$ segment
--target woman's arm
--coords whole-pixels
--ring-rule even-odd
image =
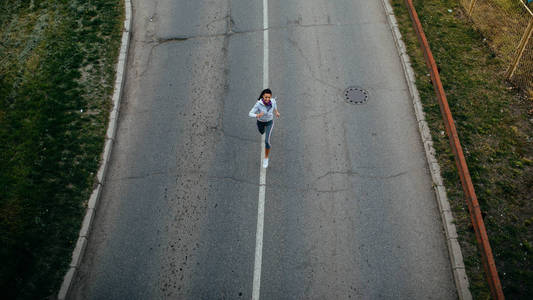
[[[280,116],[280,114],[277,108],[277,103],[275,98],[274,98],[270,101],[272,101],[273,105],[274,112],[277,118],[281,117]]]
[[[249,113],[249,117],[251,117],[256,118],[257,116],[258,115],[254,112],[256,112],[257,102],[250,111]]]
[[[262,112],[258,114],[254,113],[259,109],[257,109],[258,103],[256,103],[249,113],[249,117],[255,118],[259,118],[265,114]]]
[[[269,101],[272,101],[272,108],[274,109],[274,113],[279,120],[279,116],[278,103],[276,102],[276,98],[271,98],[273,99]]]

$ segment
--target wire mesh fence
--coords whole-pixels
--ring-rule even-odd
[[[460,0],[460,2],[478,30],[482,33],[493,50],[507,65],[506,78],[519,87],[530,93],[533,97],[533,44],[532,40],[533,22],[533,14],[530,8],[533,4],[530,0]]]

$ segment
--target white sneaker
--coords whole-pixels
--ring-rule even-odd
[[[269,159],[267,158],[266,157],[263,161],[263,168],[267,168],[268,167]]]

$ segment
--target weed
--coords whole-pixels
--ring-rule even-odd
[[[0,3],[0,32],[3,42],[0,52],[0,185],[0,260],[4,263],[0,273],[0,283],[5,297],[11,299],[27,299],[44,298],[56,292],[68,266],[87,200],[92,189],[101,151],[103,146],[112,82],[114,76],[112,69],[117,57],[121,31],[122,2],[118,0],[70,1],[29,1],[7,0]],[[80,20],[90,20],[85,27]],[[88,61],[88,51],[95,59]],[[84,113],[90,107],[94,113]]]

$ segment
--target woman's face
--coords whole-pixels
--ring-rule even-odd
[[[271,98],[271,94],[265,93],[263,96],[264,101],[267,103],[269,103]]]

